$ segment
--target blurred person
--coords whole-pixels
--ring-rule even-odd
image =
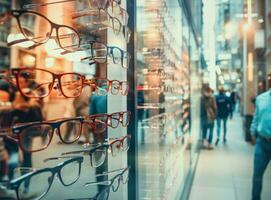
[[[230,108],[229,118],[232,119],[233,115],[233,114],[235,111],[236,104],[238,96],[237,98],[237,92],[233,90],[232,91],[230,94],[231,110]]]
[[[3,124],[2,122],[6,115],[6,112],[9,108],[6,106],[8,102],[10,102],[9,86],[4,82],[1,82],[0,87],[0,126],[2,129]],[[8,171],[8,161],[9,157],[4,145],[3,138],[0,138],[0,180],[7,179]]]
[[[270,89],[256,97],[255,106],[255,111],[250,129],[252,137],[252,143],[257,145],[255,146],[254,159],[253,182],[252,193],[252,200],[261,200],[261,195],[263,180],[263,176],[266,169],[271,158],[271,125],[270,121],[271,117],[271,91]],[[271,74],[269,72],[268,77],[268,85],[271,89]]]
[[[223,142],[226,143],[227,141],[227,121],[231,108],[231,104],[230,99],[229,97],[225,95],[225,91],[223,87],[222,86],[219,90],[219,94],[217,95],[216,95],[217,113],[217,139],[215,144],[218,145],[220,139],[221,121],[223,124],[223,134],[224,132],[223,138]]]
[[[13,92],[12,94],[13,89],[8,82],[0,82],[0,128],[5,128],[5,118],[9,115],[11,107],[11,102],[13,98]],[[0,181],[8,181],[9,163],[10,158],[7,150],[4,143],[3,138],[0,138]],[[15,194],[14,192],[0,187],[0,197],[3,199],[13,199],[15,198]]]
[[[214,122],[216,118],[217,112],[217,108],[215,98],[214,98],[212,89],[209,87],[203,91],[203,93],[201,99],[201,120],[202,128],[203,146],[204,148],[213,149],[212,143],[214,124]],[[209,132],[208,141],[207,138],[207,133]]]
[[[12,104],[13,104],[13,109],[11,112],[9,117],[10,125],[18,123],[24,123],[28,122],[43,121],[41,109],[39,102],[34,99],[30,99],[22,96],[19,92],[16,92],[15,98]],[[32,154],[28,152],[24,151],[22,151],[19,155],[23,156],[22,157],[20,166],[23,167],[28,168],[32,168]],[[6,143],[9,143],[10,148],[13,153],[12,155],[14,160],[19,159],[17,154],[17,158],[16,156],[16,150],[18,155],[18,147],[17,143],[8,139],[7,139]],[[14,165],[11,169],[9,169],[10,179],[12,179],[14,175],[14,170],[17,166]],[[30,182],[26,182],[24,186],[24,191],[25,195],[28,191]],[[25,141],[25,146],[29,146],[30,149],[33,144],[31,139],[27,140],[29,141]]]

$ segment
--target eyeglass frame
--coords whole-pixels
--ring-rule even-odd
[[[85,79],[83,84],[94,88],[97,94],[101,96],[105,96],[109,93],[109,89],[112,95],[118,95],[120,91],[123,96],[127,96],[128,93],[130,88],[128,83],[127,81],[111,80],[110,80],[106,78],[96,78],[92,79]],[[106,80],[108,84],[108,87],[106,91],[106,94],[104,95],[98,92],[99,91],[99,87],[96,82],[100,80]],[[118,88],[118,92],[116,94],[112,92],[112,87],[114,82],[116,82],[118,83],[120,87]],[[126,84],[127,86],[127,88],[124,92],[123,89],[123,84]]]
[[[72,118],[63,118],[40,122],[32,122],[22,123],[16,124],[10,128],[1,128],[0,131],[0,137],[6,137],[16,142],[22,150],[28,153],[32,153],[41,151],[49,147],[56,129],[57,129],[57,133],[60,139],[60,141],[66,144],[71,144],[77,141],[81,136],[82,132],[83,124],[87,124],[89,125],[95,130],[94,126],[93,124],[97,123],[96,118],[100,117],[104,117],[106,118],[106,122],[104,122],[98,119],[98,123],[105,124],[106,127],[118,128],[120,122],[125,128],[129,125],[131,118],[131,112],[129,111],[123,111],[121,112],[117,112],[110,114],[99,114],[93,115],[83,116]],[[40,125],[44,125],[48,125],[50,126],[52,131],[51,133],[50,140],[49,140],[47,145],[42,148],[36,150],[28,151],[30,150],[24,148],[22,143],[20,142],[23,141],[23,137],[20,133],[26,128],[33,126]],[[66,142],[62,137],[60,133],[60,128],[61,124],[66,122],[69,121],[76,121],[77,119],[80,123],[80,130],[78,135],[74,140],[70,142]],[[112,126],[112,119],[109,118],[116,114],[117,114],[121,115],[119,117],[117,126]],[[123,116],[126,112],[128,116],[127,123],[128,124],[123,125]],[[95,132],[94,130],[94,133],[98,134],[103,132],[107,129],[102,130],[104,131]],[[9,133],[11,132],[12,134]]]
[[[0,74],[0,79],[4,79],[6,80],[13,85],[15,85],[18,89],[21,95],[25,97],[26,98],[44,98],[49,96],[54,88],[54,84],[57,83],[59,84],[59,88],[58,86],[57,89],[60,89],[61,94],[66,98],[75,98],[79,97],[82,93],[83,88],[86,86],[94,87],[95,90],[99,89],[96,83],[99,80],[107,80],[109,84],[108,86],[108,90],[105,92],[108,93],[110,88],[111,90],[111,94],[115,95],[117,95],[120,91],[123,96],[127,95],[129,91],[129,85],[127,81],[111,80],[110,80],[106,78],[102,78],[86,79],[85,76],[78,73],[73,72],[63,73],[57,74],[45,69],[39,68],[12,68],[12,69],[5,71],[1,71]],[[22,70],[40,71],[47,72],[45,73],[50,73],[52,75],[52,79],[53,81],[49,84],[51,85],[47,94],[42,96],[33,96],[27,95],[25,94],[20,86],[19,80],[19,76]],[[81,78],[81,83],[80,92],[78,92],[78,95],[74,96],[68,96],[64,94],[62,87],[61,81],[61,77],[65,75],[70,75],[75,75]],[[120,87],[117,93],[115,94],[112,91],[112,86],[115,81],[119,83]],[[122,90],[122,86],[125,82],[127,84],[127,88],[124,93]],[[14,76],[16,81],[16,85],[9,79],[13,76]],[[98,93],[96,94],[103,95],[99,93]],[[57,82],[55,81],[57,78]],[[7,74],[3,74],[6,73],[7,71]]]
[[[63,156],[73,154],[79,154],[81,153],[86,154],[90,156],[90,164],[91,166],[96,168],[102,165],[103,165],[108,154],[108,150],[110,150],[111,155],[114,157],[117,155],[113,153],[113,145],[117,142],[121,142],[121,148],[122,148],[121,152],[125,152],[129,150],[130,145],[131,135],[130,136],[129,134],[125,136],[120,138],[116,139],[109,143],[102,143],[94,144],[94,147],[90,148],[91,149],[86,149],[73,151],[65,152],[61,154]],[[92,160],[93,154],[98,150],[103,148],[106,148],[105,154],[107,155],[104,158],[104,159],[99,165],[95,166],[94,165],[92,161],[93,159]],[[123,149],[123,143],[126,138],[129,142],[129,145],[127,149]],[[60,157],[54,157],[57,158],[62,158]]]
[[[112,178],[107,181],[95,182],[89,182],[85,183],[85,187],[92,185],[98,185],[102,184],[108,186],[104,188],[101,193],[97,194],[95,197],[100,195],[106,192],[108,192],[108,194],[106,200],[108,200],[108,199],[110,192],[111,186],[113,192],[117,192],[119,188],[121,179],[123,184],[127,184],[129,180],[129,174],[130,166],[127,167],[122,169],[119,169],[123,171],[122,172],[116,175]],[[123,174],[127,171],[128,171],[127,177],[127,181],[125,183],[123,179]],[[117,188],[115,188],[114,189],[113,184],[115,181],[116,179],[118,184]],[[105,173],[98,175],[99,176],[103,176],[107,175],[112,172],[107,172],[109,173]],[[119,171],[118,170],[114,170],[113,172],[115,171]],[[97,177],[97,175],[95,176]]]
[[[78,73],[73,72],[63,73],[57,74],[45,69],[39,68],[29,68],[25,67],[23,68],[13,68],[9,70],[8,71],[8,75],[12,75],[15,77],[16,81],[16,85],[21,95],[27,98],[44,98],[50,95],[51,92],[54,87],[55,80],[57,79],[58,81],[60,90],[62,95],[66,98],[75,98],[80,96],[82,92],[84,85],[85,76]],[[25,94],[20,87],[19,78],[20,78],[19,76],[22,70],[23,72],[24,70],[37,71],[41,71],[46,72],[52,75],[52,82],[50,83],[51,85],[50,87],[47,95],[37,97],[24,95]],[[72,97],[70,97],[64,94],[62,87],[61,81],[61,77],[65,75],[75,75],[81,78],[81,90],[79,93],[79,95]]]
[[[90,63],[90,64],[99,63],[106,63],[108,59],[108,55],[110,57],[112,57],[114,65],[115,64],[119,64],[114,60],[116,59],[113,53],[114,49],[118,49],[121,53],[121,66],[124,68],[128,68],[129,66],[129,62],[131,58],[131,54],[130,56],[129,52],[125,51],[120,48],[116,46],[108,46],[105,44],[101,42],[97,41],[89,41],[91,53],[91,56],[86,57],[81,59],[81,61],[85,60],[86,59],[90,59],[95,61],[94,63]],[[102,45],[105,47],[106,47],[106,52],[104,62],[97,62],[94,55],[94,47],[93,47],[95,43]],[[127,63],[127,67],[124,66],[124,62],[125,56],[126,54]]]
[[[98,15],[101,16],[101,9],[110,19],[111,25],[114,33],[117,34],[119,34],[121,31],[121,29],[123,25],[120,20],[116,17],[111,15],[106,9],[102,8],[97,8],[97,10],[96,9],[90,10],[85,10],[81,11],[86,13],[84,13],[80,14],[80,13],[73,15],[72,18],[74,20],[81,17],[90,16],[94,16],[86,12],[88,11],[90,12],[91,11],[98,11]],[[117,21],[119,25],[119,30],[118,28],[117,32],[115,31],[114,20],[116,20]],[[102,25],[110,27],[110,26],[105,23],[105,24],[102,22],[98,22],[100,23],[93,23],[97,25],[102,24]]]
[[[95,197],[79,198],[74,198],[64,199],[67,200],[87,200],[85,199],[92,200],[99,200],[97,199],[101,196],[103,197],[105,193],[107,193],[106,197],[107,198],[102,200],[108,200],[110,192],[111,187],[116,179],[124,176],[123,175],[128,169],[128,172],[127,181],[125,182],[124,183],[122,178],[122,183],[125,184],[127,184],[129,180],[129,176],[130,172],[129,173],[130,167],[131,166],[129,166],[125,168],[112,171],[111,171],[97,175],[96,176],[96,177],[101,176],[107,176],[108,174],[116,172],[122,170],[122,172],[116,175],[112,178],[106,181],[94,182],[89,182],[85,184],[85,187],[91,185],[106,185],[106,187],[100,192],[95,195]],[[119,189],[120,183],[120,179],[118,179],[118,186],[115,191],[114,191],[112,186],[112,191],[115,192]]]
[[[52,179],[47,189],[38,199],[40,199],[44,197],[49,191],[52,185],[55,175],[58,175],[59,179],[63,186],[67,187],[73,184],[79,179],[81,172],[81,168],[83,160],[83,157],[81,156],[75,156],[70,159],[63,162],[54,167],[49,168],[49,167],[41,169],[31,172],[25,174],[17,178],[10,181],[10,183],[8,183],[8,188],[16,191],[17,200],[18,199],[20,199],[19,190],[20,185],[29,180],[34,176],[41,173],[46,172],[51,172],[52,174]],[[79,164],[79,171],[78,176],[73,182],[69,184],[65,184],[62,178],[61,173],[61,169],[72,162],[78,162]]]
[[[131,119],[131,112],[129,111],[123,111],[119,112],[116,112],[109,114],[104,113],[100,114],[89,115],[88,118],[89,120],[89,118],[93,120],[94,122],[96,118],[101,117],[106,117],[106,122],[104,122],[107,126],[113,128],[117,128],[119,124],[120,123],[121,123],[123,127],[128,127],[130,123]],[[117,126],[113,126],[112,123],[112,116],[116,114],[119,114],[120,116],[118,120],[118,122]],[[128,124],[124,124],[123,121],[123,115],[126,114],[126,112],[128,116],[127,123]],[[111,121],[110,119],[111,116]]]
[[[82,129],[83,125],[85,119],[82,117],[78,117],[74,118],[66,118],[55,120],[46,121],[42,122],[32,122],[16,124],[11,128],[12,135],[7,135],[9,139],[10,139],[16,142],[23,151],[28,153],[32,153],[41,151],[47,148],[48,148],[51,143],[51,142],[56,129],[57,130],[57,134],[59,137],[61,142],[65,143],[66,144],[71,144],[77,141],[80,137],[82,133]],[[25,129],[34,126],[38,126],[36,125],[49,125],[52,129],[51,128],[52,131],[47,145],[39,149],[28,151],[30,150],[24,148],[22,143],[24,135],[23,137],[20,133]],[[78,136],[73,140],[75,141],[68,142],[63,139],[60,133],[60,128],[61,124],[70,121],[76,121],[77,119],[80,123],[80,130]]]
[[[33,41],[34,43],[39,45],[44,44],[49,40],[52,35],[53,29],[57,30],[56,31],[56,40],[59,46],[66,51],[69,51],[70,53],[70,50],[68,50],[63,47],[62,46],[59,37],[58,29],[62,27],[71,29],[76,35],[78,39],[78,44],[77,48],[79,48],[80,47],[81,39],[78,32],[73,28],[69,26],[65,25],[57,24],[53,22],[45,16],[39,13],[34,11],[22,10],[11,10],[4,14],[6,15],[15,17],[16,20],[21,33],[22,33],[25,38],[26,39],[17,40],[12,43],[8,44],[11,45],[13,45],[19,43],[27,41]],[[41,17],[48,21],[50,24],[51,30],[49,35],[45,41],[41,42],[37,42],[25,35],[25,34],[21,25],[19,17],[25,13],[29,13],[40,16]],[[37,46],[35,44],[33,48]]]

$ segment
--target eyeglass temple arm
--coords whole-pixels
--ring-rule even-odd
[[[97,63],[93,60],[93,57],[94,56],[89,56],[79,59],[82,61],[89,59],[92,60],[90,63],[93,64]]]
[[[60,155],[65,155],[76,154],[89,152],[91,150],[86,149],[88,150],[79,150],[77,151],[65,152]]]
[[[101,174],[97,174],[96,177],[104,176],[118,172],[123,171],[127,168],[120,168],[122,169],[111,170],[113,171],[104,172]]]
[[[12,46],[20,43],[27,42],[33,42],[34,44],[26,48],[26,49],[30,50],[35,48],[36,47],[41,45],[45,43],[36,43],[33,41],[29,39],[25,38],[22,39],[13,40],[13,41],[7,43],[8,46]],[[50,36],[51,39],[55,39],[56,41],[57,37],[55,36]],[[37,38],[39,37],[35,38],[35,39],[39,39]],[[64,36],[66,36],[65,34]]]
[[[20,39],[12,41],[7,43],[7,46],[11,46],[21,43],[30,41],[28,42],[32,41],[31,40],[24,38],[26,39]],[[41,45],[44,43],[34,43],[34,44],[28,47],[25,48],[28,50],[30,50],[36,48],[36,47]]]
[[[54,160],[65,159],[71,158],[75,158],[78,156],[61,156],[57,157],[52,157],[44,159],[43,161],[46,162]],[[62,155],[64,155],[63,153]]]
[[[111,184],[111,181],[107,180],[109,181],[94,182],[88,182],[84,184],[85,187],[93,185],[106,185],[107,186]]]
[[[90,13],[87,12],[97,11],[99,14],[100,16],[100,11],[97,9],[90,9],[88,10],[84,10],[73,12],[72,17],[72,19],[75,19],[86,16],[94,16]]]
[[[45,3],[35,4],[28,4],[23,6],[23,9],[29,9],[39,7],[50,5],[56,4],[59,3],[74,2],[77,0],[60,0],[62,1],[57,1]]]
[[[67,200],[98,200],[95,198],[72,198],[70,199],[64,199]]]
[[[20,172],[26,172],[27,173],[37,171],[38,169],[30,167],[16,167],[13,171],[15,172],[13,173]]]

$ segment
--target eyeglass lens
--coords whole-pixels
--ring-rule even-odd
[[[62,122],[60,126],[59,127],[59,134],[62,140],[66,143],[72,143],[77,140],[80,136],[82,127],[82,123],[78,120],[68,120],[70,121],[66,121]]]
[[[63,185],[67,186],[71,185],[77,181],[80,175],[80,162],[74,161],[75,162],[71,162],[63,166],[60,171],[60,178],[63,184]]]
[[[51,34],[52,30],[51,24],[45,17],[38,15],[34,13],[29,12],[25,12],[19,16],[20,27],[22,32],[27,39],[31,40],[36,43],[42,43],[46,42],[49,38]],[[42,29],[36,29],[37,25],[41,26],[44,28]]]
[[[43,97],[48,96],[53,86],[53,84],[52,84],[54,80],[53,74],[50,73],[42,70],[36,69],[35,70],[29,69],[23,69],[25,70],[21,70],[17,76],[17,85],[19,89],[23,94],[25,96],[32,98]],[[43,78],[37,78],[37,77],[39,73],[43,73]]]
[[[78,75],[80,74],[66,73],[68,74],[63,74],[60,79],[60,83],[61,89],[64,95],[68,97],[77,97],[81,94],[83,85],[82,82],[83,84],[82,76]]]
[[[79,37],[75,30],[71,29],[70,27],[62,26],[58,28],[58,33],[57,31],[58,37],[58,41],[61,47],[66,50],[69,51],[73,51],[77,49],[79,47],[80,43]]]
[[[39,199],[46,194],[50,187],[53,181],[53,173],[49,171],[44,171],[46,172],[35,174],[29,178],[25,179],[25,181],[21,182],[21,183],[18,189],[18,195],[19,199],[24,199],[26,195],[36,197],[34,198]]]
[[[96,149],[95,150],[95,151],[91,153],[90,157],[91,161],[92,168],[93,167],[97,167],[101,166],[104,162],[106,157],[107,152],[107,148],[105,147],[100,147]]]
[[[47,124],[38,124],[40,125],[35,125],[24,128],[20,134],[20,144],[25,151],[32,152],[40,150],[45,148],[49,145],[52,135],[53,135],[53,131],[51,126]]]

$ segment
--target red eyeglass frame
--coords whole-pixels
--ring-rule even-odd
[[[113,149],[113,145],[118,142],[120,142],[121,147],[123,148],[123,143],[125,139],[129,140],[129,143],[131,139],[131,135],[129,134],[121,138],[116,139],[113,141],[109,143],[110,150],[113,157],[117,155],[115,155]],[[127,150],[124,151],[128,151],[129,150],[129,146]]]
[[[112,91],[110,91],[112,95],[118,95],[120,91],[120,93],[124,96],[127,96],[128,93],[130,88],[128,83],[127,81],[111,80],[110,80],[106,78],[95,78],[93,79],[85,79],[84,81],[84,85],[87,85],[94,88],[95,90],[99,90],[99,86],[97,85],[97,81],[102,80],[106,80],[108,84],[107,83],[108,87],[106,90],[106,93],[108,93],[110,89]],[[112,90],[112,88],[113,82],[117,82],[119,84],[120,88],[119,88],[117,93],[113,93]],[[124,83],[126,83],[127,87],[127,88],[124,93],[122,89]],[[99,93],[97,93],[100,95],[103,95]]]
[[[104,121],[101,122],[103,122],[108,126],[112,128],[117,128],[119,124],[120,123],[121,123],[123,127],[128,127],[129,123],[130,125],[131,117],[131,112],[129,111],[120,111],[122,112],[117,112],[109,114],[104,113],[102,114],[89,115],[88,118],[88,120],[94,120],[91,122],[95,122],[95,119],[101,117],[105,119],[105,123]],[[112,116],[118,114],[119,114],[119,117],[117,125],[115,126],[112,125]],[[126,114],[127,112],[128,117],[127,122],[128,120],[127,124],[124,124],[123,122],[123,118],[124,114]]]
[[[22,96],[29,98],[44,98],[50,95],[51,92],[56,81],[54,80],[57,80],[59,84],[59,88],[61,92],[62,95],[66,98],[75,98],[80,96],[81,95],[84,84],[85,76],[78,73],[71,72],[65,73],[61,73],[57,74],[52,72],[51,71],[40,68],[29,68],[23,67],[25,68],[14,68],[10,70],[10,74],[14,76],[16,80],[16,85],[18,89]],[[52,81],[50,84],[49,90],[47,94],[46,95],[35,97],[37,96],[29,96],[25,94],[20,86],[19,80],[21,72],[25,70],[30,71],[40,71],[48,73],[52,75]],[[66,75],[75,75],[81,78],[80,82],[81,82],[80,92],[78,92],[78,95],[72,96],[68,96],[64,93],[63,88],[61,82],[61,77],[65,76]]]

